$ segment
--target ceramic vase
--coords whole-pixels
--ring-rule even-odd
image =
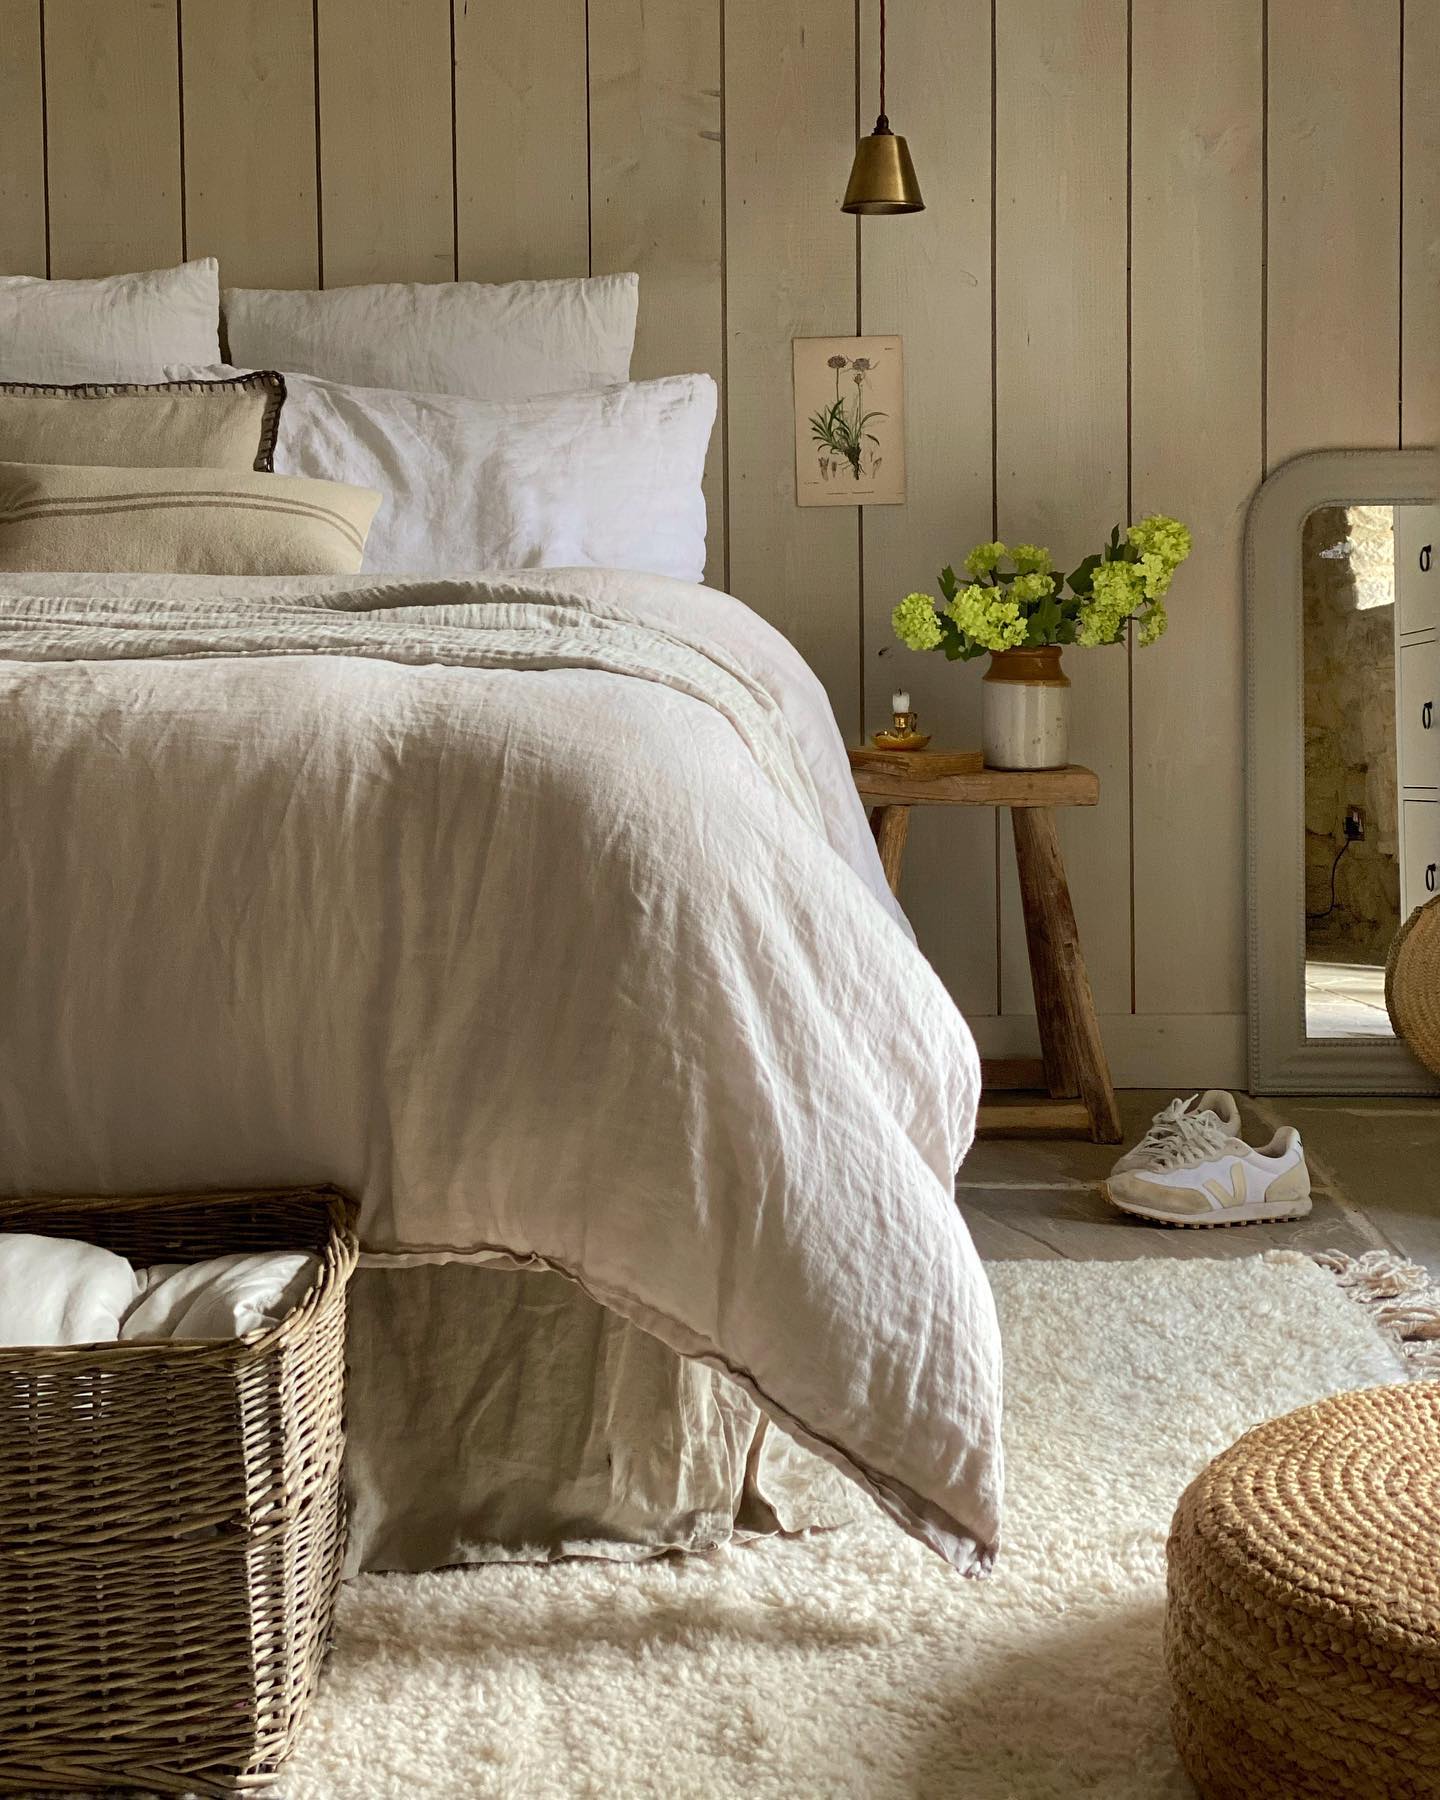
[[[985,765],[1001,769],[1050,769],[1068,764],[1068,714],[1070,681],[1061,668],[1061,647],[1052,646],[1035,649],[1015,649],[990,653],[990,666],[983,679],[982,738]]]

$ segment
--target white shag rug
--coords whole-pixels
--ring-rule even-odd
[[[830,1533],[637,1566],[586,1563],[363,1577],[343,1592],[336,1647],[316,1709],[281,1789],[286,1800],[377,1800],[381,1796],[502,1796],[509,1800],[824,1800],[1070,1800],[1154,1800],[1193,1793],[1171,1748],[1161,1650],[1165,1537],[1175,1502],[1194,1473],[1249,1426],[1338,1389],[1404,1378],[1404,1363],[1378,1321],[1373,1281],[1368,1311],[1310,1259],[1284,1252],[1239,1261],[1031,1262],[990,1265],[1005,1330],[1009,1501],[1006,1544],[990,1581],[963,1581],[878,1515]]]

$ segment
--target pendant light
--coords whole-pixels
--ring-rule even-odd
[[[872,134],[859,140],[842,206],[844,212],[863,215],[913,213],[925,208],[905,138],[892,133],[886,113],[886,0],[880,0],[879,29],[879,114]]]

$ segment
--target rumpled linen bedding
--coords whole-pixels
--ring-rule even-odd
[[[360,1197],[364,1248],[379,1262],[467,1260],[564,1275],[602,1306],[735,1382],[787,1435],[851,1476],[904,1527],[967,1573],[986,1568],[999,1538],[999,1339],[987,1284],[953,1200],[952,1179],[973,1131],[979,1066],[969,1033],[890,905],[829,715],[794,652],[737,603],[681,583],[592,569],[420,581],[245,582],[164,577],[0,577],[0,944],[6,1000],[0,1051],[0,1193],[150,1191],[331,1180]]]

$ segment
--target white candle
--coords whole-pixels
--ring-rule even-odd
[[[909,692],[897,691],[892,694],[892,710],[897,713],[904,713],[910,711],[910,697]]]

